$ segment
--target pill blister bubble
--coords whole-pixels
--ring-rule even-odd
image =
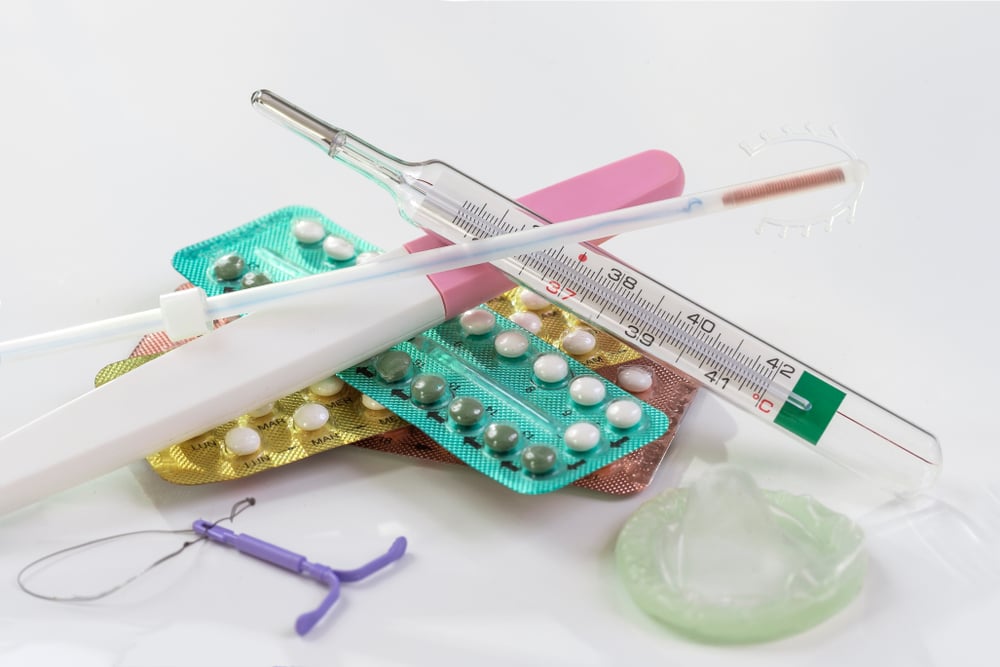
[[[583,328],[569,328],[563,335],[561,341],[561,345],[564,351],[571,355],[580,356],[593,352],[597,345],[596,336],[590,331]]]
[[[513,425],[500,423],[490,423],[483,432],[482,438],[485,445],[493,451],[501,453],[508,452],[516,448],[520,441],[520,434],[517,428]]]
[[[521,288],[519,292],[519,297],[522,304],[527,310],[541,310],[550,306],[551,304],[547,299],[531,291],[524,288]]]
[[[472,426],[476,424],[481,420],[484,413],[484,407],[481,401],[471,397],[465,396],[453,399],[449,404],[448,409],[449,416],[454,422],[460,426]]]
[[[534,334],[538,334],[542,328],[542,323],[541,319],[536,313],[523,311],[519,311],[511,314],[508,318],[513,322]]]
[[[293,412],[293,424],[300,429],[307,431],[317,430],[328,423],[330,415],[329,411],[325,406],[315,403],[305,403]]]
[[[359,265],[366,264],[378,258],[382,253],[374,251],[366,251],[358,254],[355,260],[355,264]]]
[[[636,402],[628,400],[622,399],[611,402],[607,407],[605,411],[605,415],[608,421],[615,427],[621,429],[628,429],[638,424],[642,417],[642,409]]]
[[[220,280],[234,280],[240,277],[246,269],[246,262],[239,254],[233,253],[229,253],[217,259],[213,265],[213,271],[215,276]]]
[[[606,389],[604,383],[595,377],[589,376],[583,376],[575,379],[570,383],[569,390],[570,396],[573,401],[579,405],[584,406],[593,406],[602,402],[606,396]]]
[[[326,235],[326,230],[318,221],[310,219],[295,219],[292,224],[292,234],[296,240],[303,244],[308,245],[314,244],[323,239]]]
[[[241,287],[247,289],[264,285],[271,284],[272,280],[264,273],[260,272],[248,272],[241,278]]]
[[[338,394],[345,387],[345,382],[336,376],[331,376],[309,386],[309,390],[314,394],[321,397],[329,397]]]
[[[334,235],[330,235],[325,238],[322,246],[325,253],[332,259],[339,261],[345,261],[354,257],[356,252],[354,244],[342,237]]]
[[[597,446],[600,441],[601,435],[601,431],[596,425],[589,422],[578,422],[568,427],[564,434],[563,440],[567,447],[572,450],[578,452],[585,452],[590,450]]]
[[[561,382],[569,375],[569,366],[565,359],[559,355],[550,353],[541,355],[533,362],[533,372],[535,376],[539,381],[550,384]]]
[[[467,311],[460,316],[459,321],[461,327],[464,332],[469,335],[482,335],[488,333],[493,330],[496,324],[496,318],[493,313],[484,309],[478,308]]]
[[[410,385],[411,397],[414,402],[423,405],[432,405],[441,401],[447,391],[447,384],[444,378],[435,374],[424,373],[414,377]]]
[[[251,410],[247,413],[250,418],[260,418],[269,415],[274,411],[275,406],[275,402],[269,402]]]
[[[652,387],[653,381],[653,372],[644,366],[628,366],[620,369],[617,378],[617,384],[624,389],[632,393],[640,393],[646,391]]]
[[[362,395],[362,403],[364,407],[370,410],[377,411],[387,409],[383,405],[374,399],[366,395]]]
[[[240,456],[248,455],[253,453],[260,449],[261,443],[261,438],[256,429],[242,426],[238,426],[229,430],[226,434],[224,440],[226,447],[234,454]]]
[[[544,474],[550,472],[554,469],[557,458],[556,452],[550,447],[543,445],[534,445],[524,449],[521,454],[521,459],[522,465],[527,472],[538,475]]]
[[[379,377],[385,382],[391,384],[404,380],[409,374],[413,365],[412,357],[406,352],[399,350],[390,350],[377,357],[375,364],[375,370]]]
[[[518,358],[526,353],[530,345],[528,338],[521,332],[512,330],[508,330],[499,334],[494,341],[494,346],[495,350],[500,356],[510,359]]]

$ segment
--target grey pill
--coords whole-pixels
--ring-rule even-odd
[[[271,279],[266,274],[259,272],[249,272],[242,277],[241,284],[242,288],[251,288],[272,283]]]
[[[402,380],[408,375],[412,364],[412,358],[405,352],[398,350],[391,350],[381,355],[376,361],[375,365],[375,369],[378,374],[385,382],[392,383]]]
[[[213,270],[217,278],[221,280],[233,280],[242,275],[246,265],[244,259],[239,255],[235,253],[229,253],[219,258],[213,265]]]
[[[535,445],[527,448],[521,453],[521,458],[522,464],[527,471],[534,474],[543,474],[549,472],[555,467],[556,459],[556,452],[550,447],[542,445]]]
[[[511,425],[505,424],[491,423],[486,428],[483,434],[483,440],[487,447],[494,451],[501,452],[508,452],[516,447],[520,439],[520,435],[517,429]]]
[[[440,401],[445,394],[447,387],[445,379],[439,375],[431,374],[419,374],[413,378],[410,386],[412,399],[419,404],[430,405]]]
[[[448,407],[448,414],[458,425],[465,426],[470,426],[479,422],[482,418],[484,411],[484,405],[478,400],[471,397],[460,397],[451,401]]]

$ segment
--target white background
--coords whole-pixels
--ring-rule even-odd
[[[382,192],[252,111],[248,96],[264,86],[403,158],[445,160],[508,194],[520,195],[646,148],[668,149],[685,165],[689,192],[734,182],[760,172],[737,145],[770,129],[835,126],[871,170],[856,222],[810,236],[755,233],[759,210],[616,238],[608,248],[669,285],[939,435],[947,461],[939,484],[917,504],[903,505],[704,392],[692,408],[652,489],[637,497],[615,500],[576,490],[522,498],[470,471],[346,448],[237,483],[194,488],[171,487],[139,463],[0,519],[0,662],[12,665],[323,665],[496,664],[597,665],[654,662],[693,665],[988,664],[999,608],[997,560],[999,457],[992,427],[1000,366],[995,348],[998,126],[996,5],[846,4],[151,2],[4,2],[0,8],[0,340],[145,308],[180,281],[169,264],[173,251],[289,204],[309,205],[385,248],[415,237]],[[837,617],[798,637],[754,646],[717,648],[682,639],[636,610],[616,579],[611,549],[623,520],[656,491],[687,483],[726,459],[750,469],[762,486],[807,493],[862,522],[869,534],[870,571],[863,594]],[[248,493],[261,501],[236,526],[322,562],[346,568],[379,552],[399,533],[408,536],[412,550],[398,567],[366,585],[347,585],[337,613],[306,640],[294,636],[291,621],[321,598],[321,588],[222,548],[199,546],[124,594],[93,604],[61,605],[28,598],[13,582],[18,568],[44,552],[117,531],[184,526],[196,517],[217,517]],[[88,390],[98,368],[129,353],[126,341],[0,367],[0,434]]]

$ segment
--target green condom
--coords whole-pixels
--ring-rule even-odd
[[[623,527],[616,545],[617,569],[628,591],[640,608],[678,631],[698,640],[721,643],[759,642],[794,634],[821,622],[845,606],[860,592],[866,568],[862,531],[851,520],[824,507],[812,498],[759,489],[748,473],[726,466],[710,471],[691,488],[670,490],[642,505]]]

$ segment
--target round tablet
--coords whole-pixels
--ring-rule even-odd
[[[241,286],[244,288],[251,288],[272,283],[271,279],[265,274],[261,272],[247,272],[241,280]]]
[[[378,402],[370,397],[366,395],[362,395],[362,403],[364,407],[370,410],[383,410],[387,408]]]
[[[273,412],[275,404],[273,402],[269,402],[254,409],[249,411],[247,414],[252,418],[260,418],[265,416]]]
[[[412,357],[407,353],[400,350],[389,350],[378,357],[375,363],[375,369],[381,379],[388,383],[393,383],[398,382],[406,378],[409,373],[412,366]]]
[[[303,430],[310,431],[318,429],[324,426],[329,420],[330,414],[327,408],[322,405],[315,403],[304,403],[294,412],[292,417],[294,425]]]
[[[509,319],[513,322],[534,334],[540,333],[542,326],[542,322],[540,317],[536,313],[530,312],[521,311],[510,314]]]
[[[583,376],[575,379],[570,383],[569,392],[572,400],[576,403],[583,406],[590,406],[597,405],[605,399],[606,393],[606,388],[603,382],[597,378],[592,376]]]
[[[322,246],[325,253],[331,258],[338,261],[343,261],[351,259],[355,254],[355,247],[353,243],[342,237],[331,235],[325,238]]]
[[[332,376],[309,386],[309,390],[318,396],[325,397],[333,396],[340,392],[345,387],[345,382],[336,376]]]
[[[562,357],[556,354],[544,354],[536,358],[533,364],[533,371],[536,378],[541,381],[547,383],[552,383],[559,382],[565,379],[569,373],[569,367],[567,361]]]
[[[233,280],[239,277],[245,269],[246,265],[245,260],[239,255],[235,253],[229,253],[217,259],[213,265],[213,271],[216,277],[221,280]]]
[[[529,349],[529,340],[524,334],[518,331],[510,330],[501,333],[494,339],[494,346],[497,353],[501,356],[507,358],[516,358],[521,356]]]
[[[556,460],[556,452],[550,447],[542,445],[534,445],[524,449],[521,454],[521,461],[525,470],[534,474],[542,474],[550,472],[555,466]]]
[[[642,417],[642,411],[640,406],[633,401],[627,400],[616,400],[609,404],[605,411],[605,415],[609,423],[618,428],[623,429],[628,429],[638,424]]]
[[[627,366],[619,370],[617,378],[617,384],[627,391],[634,393],[639,393],[647,390],[653,385],[653,373],[648,368],[640,366]]]
[[[548,307],[551,305],[549,301],[543,297],[527,289],[521,288],[519,294],[521,302],[524,306],[526,308],[530,310],[540,310]]]
[[[234,454],[241,456],[251,454],[255,452],[260,448],[261,442],[261,438],[256,429],[247,427],[238,426],[231,429],[227,432],[224,439],[226,447]]]
[[[506,452],[510,451],[516,447],[520,439],[520,435],[516,427],[507,424],[491,423],[486,428],[483,433],[483,440],[487,447],[496,452]]]
[[[411,396],[412,400],[418,403],[426,405],[431,405],[441,400],[444,396],[447,389],[447,385],[444,378],[435,374],[420,374],[414,377],[410,385]]]
[[[594,350],[596,346],[596,338],[592,332],[588,330],[580,328],[571,328],[564,333],[561,342],[562,348],[568,353],[574,355],[581,355],[588,354]]]
[[[311,219],[297,219],[292,224],[292,233],[296,240],[304,244],[313,244],[318,242],[326,236],[326,229],[318,222]]]
[[[564,434],[563,440],[567,447],[572,450],[579,452],[583,452],[591,450],[600,442],[601,432],[597,426],[589,422],[577,422],[569,427]]]
[[[480,308],[467,311],[460,316],[459,321],[461,327],[464,332],[469,335],[482,335],[489,332],[494,328],[496,321],[495,316],[489,311]]]
[[[449,403],[448,410],[449,417],[461,426],[470,426],[474,425],[480,421],[484,413],[484,405],[478,400],[471,397],[459,397],[454,399]]]
[[[379,257],[382,253],[375,251],[365,251],[357,255],[355,262],[358,265],[366,264],[374,260]]]

